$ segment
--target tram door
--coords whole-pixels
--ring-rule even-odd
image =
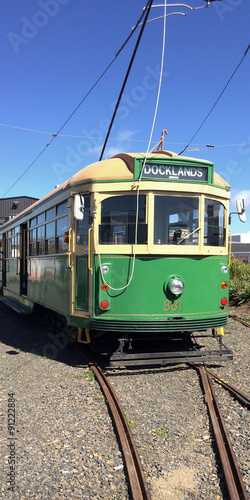
[[[76,313],[82,311],[89,312],[90,306],[90,293],[89,289],[90,285],[90,240],[89,240],[91,231],[90,218],[90,196],[81,196],[81,211],[83,215],[82,220],[75,220],[75,250],[74,254],[75,262],[74,264],[75,274],[74,307]],[[76,198],[74,203],[77,203]]]
[[[27,295],[27,279],[28,275],[27,270],[27,223],[23,224],[22,224],[20,229],[21,231],[21,250],[20,271],[20,294],[23,295]]]

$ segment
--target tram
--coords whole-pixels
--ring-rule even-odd
[[[77,329],[79,341],[96,344],[100,338],[104,344],[116,338],[119,356],[125,356],[124,346],[128,341],[128,352],[134,338],[141,340],[157,337],[158,341],[170,335],[177,336],[209,330],[221,333],[227,322],[228,287],[229,281],[228,252],[228,226],[230,187],[214,170],[214,165],[208,161],[180,156],[170,151],[156,151],[149,154],[123,153],[84,168],[0,228],[1,259],[0,280],[2,299],[20,311],[30,312],[39,305],[64,319],[68,329]]]

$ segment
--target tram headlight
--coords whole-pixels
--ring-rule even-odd
[[[110,269],[108,265],[103,265],[101,269],[102,270],[102,274],[107,274],[108,273]]]
[[[226,274],[228,271],[228,266],[224,265],[221,267],[221,269],[222,273]]]
[[[169,288],[172,294],[177,296],[181,295],[184,289],[184,284],[182,280],[180,279],[174,279],[170,282],[169,287]]]

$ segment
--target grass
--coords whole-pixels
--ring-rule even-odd
[[[124,413],[125,417],[130,429],[132,430],[136,428],[136,423],[132,421],[129,415],[125,410]]]
[[[153,431],[157,434],[156,435],[160,436],[164,436],[168,434],[169,434],[169,430],[167,429],[162,429],[158,428]]]
[[[88,381],[94,381],[95,379],[95,375],[92,369],[90,368],[88,372],[88,378],[87,376]]]

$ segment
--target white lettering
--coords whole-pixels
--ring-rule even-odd
[[[151,173],[151,169],[149,165],[145,164],[143,172],[143,174],[147,175]]]
[[[38,30],[26,17],[22,17],[22,19],[23,23],[24,23],[21,31],[23,36],[29,39],[34,38],[38,32]]]
[[[10,32],[7,36],[15,52],[18,53],[19,51],[19,45],[23,43],[26,44],[28,43],[28,40],[26,38],[16,34],[12,32]]]
[[[81,156],[74,151],[74,149],[69,146],[68,146],[65,148],[68,153],[66,156],[66,161],[67,165],[73,168],[76,166],[80,165],[79,164],[82,160]]]
[[[48,22],[48,18],[47,14],[41,11],[39,11],[32,17],[33,22],[37,27],[42,28],[46,26]]]
[[[37,2],[39,5],[50,17],[54,17],[58,12],[59,11],[59,7],[56,1],[54,0],[48,0],[46,1],[42,0],[38,0],[38,2]]]

